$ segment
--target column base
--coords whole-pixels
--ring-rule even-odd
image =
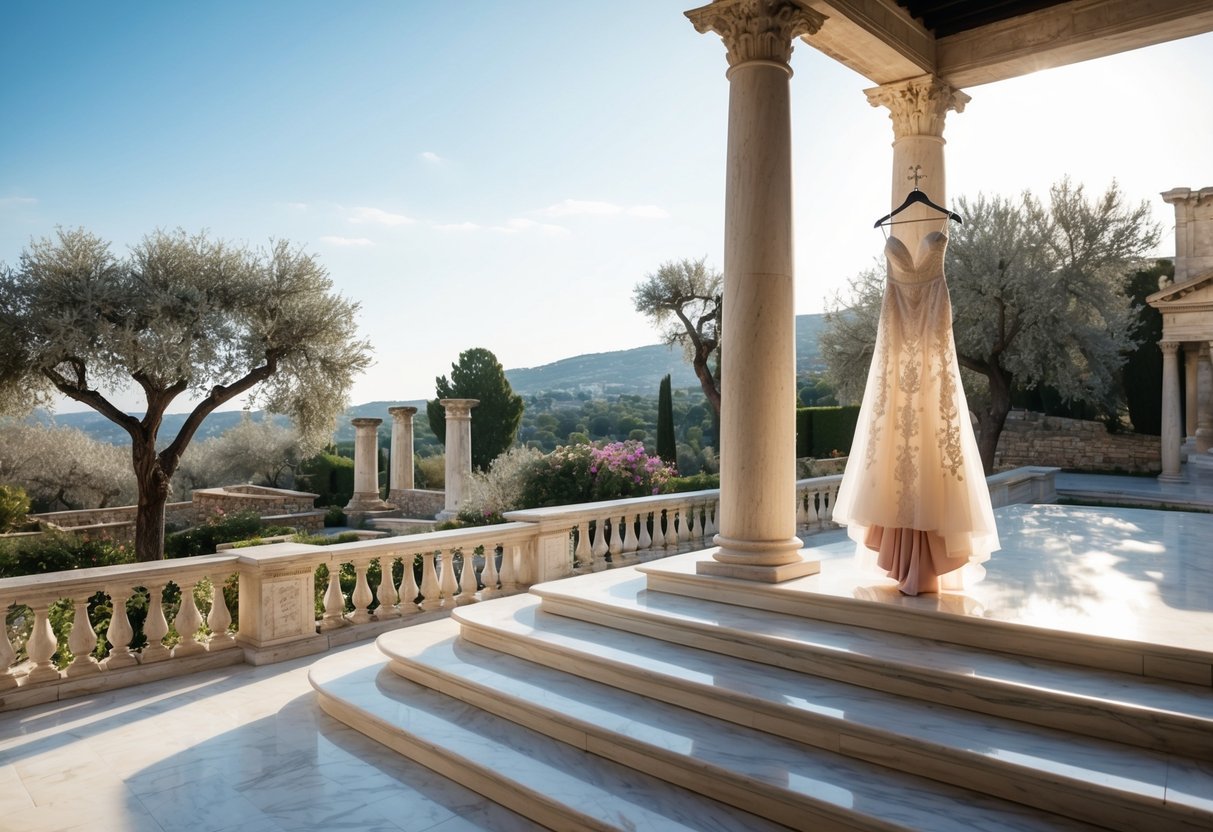
[[[696,573],[699,574],[765,583],[778,583],[819,573],[821,568],[819,560],[802,559],[788,563],[777,565],[753,565],[723,562],[713,559],[707,559],[696,562]]]
[[[1183,483],[1187,482],[1187,478],[1182,474],[1162,473],[1156,478],[1161,482]]]
[[[383,500],[376,494],[363,494],[355,493],[343,510],[346,514],[389,511],[394,510],[395,506]]]

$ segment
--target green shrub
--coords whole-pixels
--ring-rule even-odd
[[[97,540],[86,541],[75,535],[63,532],[48,532],[35,536],[14,538],[0,542],[0,577],[14,577],[135,562],[133,551],[111,541]]]
[[[833,456],[844,456],[849,453],[859,413],[858,405],[838,407],[820,407],[798,408],[796,414],[796,457],[827,458]]]
[[[674,471],[657,457],[650,457],[639,442],[613,442],[600,447],[592,445],[576,445],[560,447],[537,462],[529,471],[520,502],[525,507],[555,506],[663,493]]]
[[[324,522],[324,526],[329,528],[345,526],[347,522],[346,516],[341,506],[337,505],[331,505],[325,510]]]
[[[300,468],[300,481],[311,491],[318,495],[317,505],[345,506],[352,497],[354,489],[354,462],[352,458],[330,453],[321,453],[305,461]]]
[[[277,526],[263,527],[259,515],[251,510],[216,515],[203,524],[165,537],[165,556],[171,558],[184,557],[214,553],[218,544],[294,533],[294,528]]]
[[[718,489],[720,485],[720,478],[718,473],[699,473],[689,476],[673,477],[668,481],[666,491],[670,493],[678,493],[714,489]]]
[[[30,509],[30,503],[29,498],[24,489],[14,486],[0,485],[0,533],[8,532],[20,527],[25,521]]]

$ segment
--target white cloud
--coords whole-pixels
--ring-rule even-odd
[[[441,164],[447,160],[438,154],[431,151],[425,151],[419,154],[420,158],[425,161],[432,164]]]
[[[371,207],[357,207],[352,210],[349,222],[357,224],[365,223],[382,225],[390,227],[413,224],[415,220],[402,214],[398,214]]]
[[[472,231],[480,229],[482,227],[476,223],[464,221],[466,222],[441,224],[433,224],[434,229],[446,231]]]
[[[669,213],[656,205],[644,205],[626,206],[608,202],[600,201],[566,199],[538,211],[539,214],[550,217],[559,217],[577,215],[612,216],[625,215],[649,219],[668,219]]]
[[[533,231],[546,234],[567,234],[568,230],[562,226],[544,223],[524,218],[512,218],[503,225],[493,226],[493,230],[514,233]]]
[[[342,247],[361,247],[374,245],[373,241],[364,237],[322,236],[318,239],[323,243],[330,245]]]

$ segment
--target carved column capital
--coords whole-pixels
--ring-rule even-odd
[[[456,399],[439,399],[440,403],[444,406],[445,418],[449,420],[471,420],[471,410],[480,403],[478,399]]]
[[[716,0],[710,4],[684,13],[699,33],[713,31],[721,37],[726,47],[728,65],[732,67],[751,61],[771,61],[788,64],[793,50],[793,41],[799,37],[816,33],[825,21],[825,16],[811,9],[804,0]]]
[[[882,106],[889,108],[895,139],[907,136],[927,136],[942,137],[947,112],[951,110],[961,113],[971,97],[935,76],[927,75],[912,79],[887,84],[864,90],[869,102],[873,107]]]
[[[1160,341],[1159,346],[1164,355],[1176,355],[1181,345],[1179,342],[1173,341]]]

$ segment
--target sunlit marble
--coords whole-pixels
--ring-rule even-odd
[[[40,832],[75,830],[111,832],[288,832],[292,830],[340,830],[466,832],[473,830],[532,830],[538,827],[329,718],[321,712],[305,676],[313,658],[262,667],[238,666],[0,715],[0,829]]]

